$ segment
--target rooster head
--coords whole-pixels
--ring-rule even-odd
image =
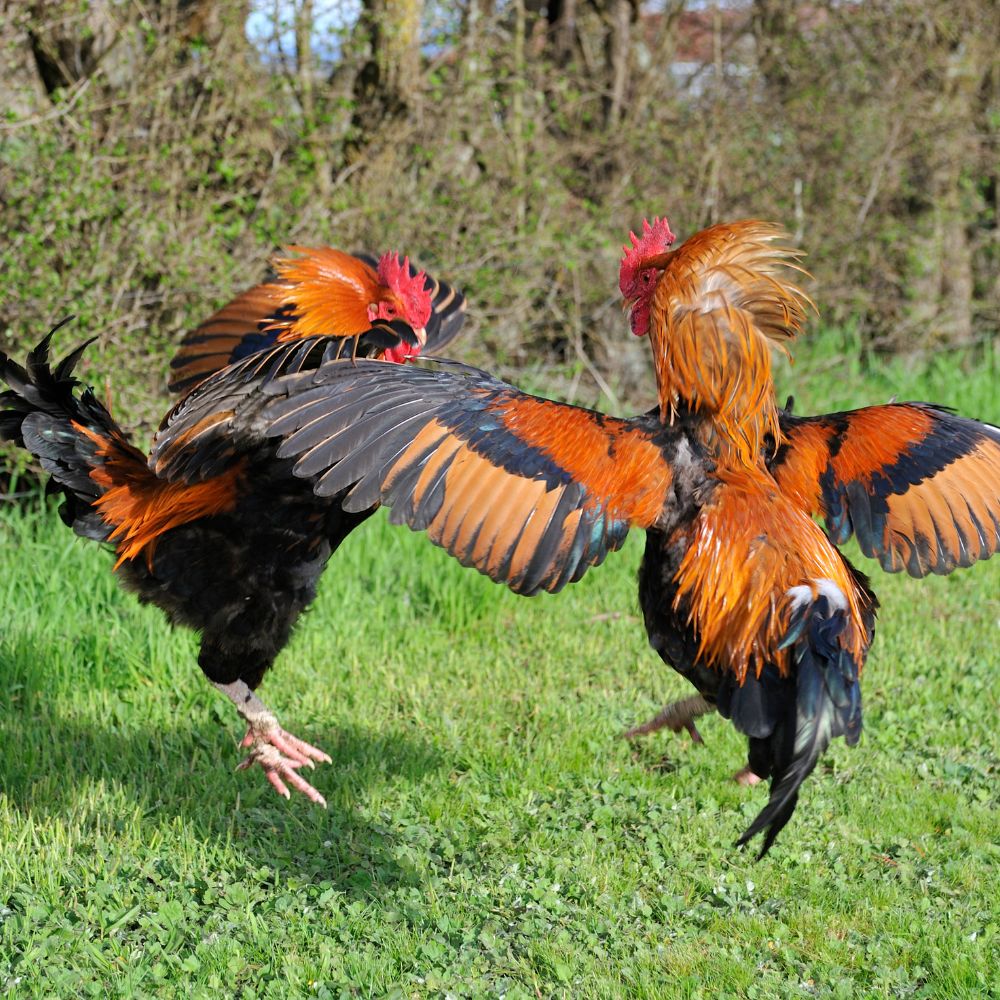
[[[403,344],[387,350],[384,356],[390,361],[402,361],[415,356],[426,339],[425,327],[431,315],[432,297],[423,271],[411,275],[408,257],[400,261],[398,254],[386,253],[379,261],[377,270],[352,255],[327,247],[290,246],[286,249],[296,256],[279,256],[271,262],[286,290],[281,308],[289,318],[282,318],[279,340],[288,340],[317,335],[352,337],[365,333],[375,320],[403,320],[415,330],[419,344],[415,347]]]
[[[412,347],[402,343],[398,346],[385,351],[384,358],[390,361],[401,362],[417,356],[426,339],[425,328],[431,314],[431,293],[426,287],[426,274],[422,271],[412,274],[408,257],[400,261],[398,254],[387,252],[379,259],[377,275],[388,293],[369,306],[369,320],[381,319],[385,320],[402,319],[412,327],[418,339],[418,346]]]
[[[623,309],[630,312],[630,327],[636,336],[646,335],[649,329],[651,300],[664,266],[663,255],[676,239],[665,218],[654,218],[652,224],[647,219],[643,220],[641,237],[629,232],[631,246],[624,246],[619,275],[619,286],[623,301]]]

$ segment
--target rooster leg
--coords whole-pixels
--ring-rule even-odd
[[[215,687],[230,699],[243,719],[247,722],[248,730],[240,746],[250,748],[250,752],[236,769],[243,770],[259,763],[268,781],[280,795],[290,799],[288,784],[312,801],[325,806],[326,802],[320,793],[296,772],[303,766],[314,768],[314,761],[330,763],[331,759],[326,753],[283,730],[276,717],[242,680],[229,684],[214,683]]]
[[[715,711],[716,706],[699,695],[694,695],[687,698],[672,702],[665,707],[652,719],[627,731],[624,735],[625,739],[632,740],[639,736],[645,735],[666,727],[675,733],[686,729],[694,742],[703,744],[703,740],[693,720],[702,715]]]
[[[679,732],[683,729],[687,730],[696,744],[704,742],[694,723],[695,718],[716,710],[716,706],[699,695],[695,695],[688,698],[675,701],[669,704],[650,720],[629,730],[624,734],[624,738],[630,740],[656,731],[662,728],[668,728],[675,732]],[[749,787],[758,784],[763,779],[747,766],[732,775],[734,781],[741,785]]]

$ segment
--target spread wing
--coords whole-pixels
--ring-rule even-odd
[[[204,379],[176,404],[163,420],[153,445],[150,464],[157,476],[168,481],[199,482],[224,473],[238,456],[261,446],[263,435],[258,419],[259,409],[271,399],[263,395],[262,386],[279,376],[310,370],[339,358],[377,354],[404,341],[412,346],[417,341],[412,329],[401,321],[379,321],[358,338],[309,337],[275,344],[252,353]]]
[[[171,392],[186,393],[210,375],[254,352],[274,345],[281,328],[281,321],[295,310],[283,310],[282,303],[288,291],[287,285],[274,281],[260,284],[241,293],[194,330],[185,335],[177,352],[170,364],[171,372],[168,388]]]
[[[246,290],[185,336],[170,364],[171,372],[168,387],[171,392],[184,394],[217,371],[254,353],[274,346],[280,333],[297,318],[293,286],[272,273],[266,282]],[[432,311],[426,327],[427,341],[423,348],[424,353],[437,353],[458,335],[464,323],[466,304],[465,296],[451,285],[426,275],[426,287],[432,292]],[[364,253],[354,255],[374,270],[378,259]],[[337,330],[323,331],[329,336],[336,336]],[[410,264],[411,277],[417,273],[415,266]]]
[[[466,298],[460,291],[451,285],[427,274],[427,281],[432,293],[432,312],[426,327],[427,340],[423,349],[426,354],[438,354],[457,337],[464,324],[466,309]]]
[[[922,403],[899,403],[801,419],[782,413],[780,420],[784,440],[770,468],[785,493],[809,513],[823,516],[832,542],[842,544],[854,533],[863,552],[892,573],[905,569],[910,575],[945,574],[991,556],[1000,548],[1000,428],[954,415],[945,409]]]
[[[672,470],[663,450],[681,435],[647,418],[627,421],[529,395],[478,370],[452,363],[442,368],[369,361],[331,361],[318,368],[269,380],[263,390],[272,400],[259,416],[266,434],[278,437],[276,457],[294,460],[294,474],[311,480],[318,496],[339,497],[345,511],[363,511],[380,502],[392,507],[391,520],[426,533],[460,561],[523,594],[561,589],[622,544],[630,526],[651,526],[661,513],[671,488]]]

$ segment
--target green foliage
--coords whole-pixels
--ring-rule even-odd
[[[818,283],[812,289],[826,320],[857,322],[861,342],[904,353],[936,344],[990,340],[997,330],[995,145],[998,91],[988,66],[996,20],[982,0],[914,4],[904,0],[832,7],[819,22],[764,31],[729,4],[720,37],[721,68],[707,63],[690,79],[672,69],[678,21],[633,28],[627,98],[616,121],[606,120],[602,5],[580,12],[580,50],[565,63],[548,56],[529,14],[530,43],[520,57],[511,42],[513,5],[501,5],[473,25],[454,14],[438,32],[409,116],[354,135],[356,49],[346,38],[334,76],[302,79],[293,63],[264,63],[243,37],[244,3],[217,3],[145,5],[137,23],[122,5],[84,4],[92,18],[116,11],[117,42],[93,74],[47,96],[33,85],[32,39],[56,33],[51,45],[80,41],[79,4],[60,4],[41,22],[28,10],[0,28],[0,74],[13,100],[0,135],[0,348],[17,353],[65,314],[77,314],[76,335],[101,337],[91,363],[102,376],[110,372],[119,410],[128,424],[150,429],[165,410],[165,363],[178,336],[261,275],[269,252],[289,242],[403,250],[462,286],[470,298],[471,336],[455,348],[462,357],[513,374],[544,364],[565,391],[587,397],[610,388],[625,401],[641,399],[644,347],[622,336],[614,282],[621,241],[644,216],[666,212],[681,235],[712,222],[752,215],[782,221],[806,247]],[[768,41],[777,61],[753,56]],[[983,86],[968,92],[981,69]]]
[[[631,749],[619,737],[626,727],[688,690],[646,647],[634,592],[641,537],[561,595],[524,601],[456,564],[423,538],[373,518],[334,557],[319,599],[261,691],[292,730],[327,749],[335,761],[310,775],[329,801],[328,811],[275,797],[258,773],[235,774],[237,722],[227,702],[210,692],[195,663],[196,643],[115,586],[108,554],[73,536],[41,505],[0,513],[0,599],[6,612],[0,651],[0,992],[8,996],[473,997],[985,997],[1000,978],[999,850],[996,838],[1000,744],[996,722],[1000,562],[924,581],[871,572],[883,606],[874,651],[864,676],[866,733],[857,749],[837,741],[806,785],[798,811],[768,858],[760,865],[730,846],[767,794],[729,781],[745,757],[745,742],[721,719],[704,720],[705,748],[663,733]],[[970,354],[918,363],[857,357],[853,335],[829,331],[804,347],[794,371],[779,374],[802,413],[902,395],[935,399],[998,422],[996,361]]]

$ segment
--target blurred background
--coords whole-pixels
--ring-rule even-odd
[[[69,312],[79,318],[59,348],[97,333],[90,377],[110,378],[124,423],[147,431],[164,411],[167,360],[176,338],[236,292],[260,279],[269,253],[284,242],[402,250],[466,290],[472,327],[455,354],[535,386],[592,404],[602,395],[625,410],[650,401],[645,345],[627,336],[615,288],[621,241],[646,216],[666,213],[680,238],[710,223],[754,215],[781,222],[806,250],[822,324],[851,358],[920,357],[962,349],[964,358],[993,364],[1000,313],[1000,18],[993,0],[693,3],[623,0],[472,0],[54,0],[8,3],[0,20],[0,349],[18,354]]]

